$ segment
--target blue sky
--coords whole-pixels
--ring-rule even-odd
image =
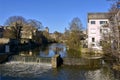
[[[51,33],[52,32],[56,31],[63,32],[64,32],[65,27],[69,28],[69,24],[74,17],[79,17],[81,20],[84,28],[85,27],[86,29],[87,25],[87,13],[92,12],[107,12],[110,6],[110,2],[109,2],[106,0],[0,0],[0,25],[4,25],[5,22],[8,17],[13,16],[22,16],[27,19],[35,19],[41,22],[45,28],[46,26],[49,27]]]

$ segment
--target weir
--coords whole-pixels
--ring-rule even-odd
[[[14,57],[13,55],[10,61],[10,62],[14,62],[27,63],[33,63],[44,64],[42,63],[46,64],[50,64],[51,66],[51,58],[46,57],[48,58],[45,57],[44,58],[42,57],[27,56],[23,56],[15,55]]]
[[[51,59],[51,57],[42,57],[28,56],[22,56],[18,55],[12,56],[11,60],[9,61],[12,62],[24,63],[28,64],[26,63],[39,64],[46,64],[52,66],[54,68],[56,68],[63,64],[64,65],[74,65],[85,66],[86,65],[87,66],[93,64],[91,65],[95,65],[102,66],[102,60],[100,59],[95,59],[97,60],[93,59],[93,61],[91,58],[91,60],[83,58],[61,58],[59,54],[54,55]]]
[[[66,65],[71,65],[69,66],[73,65],[84,66],[91,66],[92,64],[92,67],[102,67],[102,60],[100,59],[93,59],[79,58],[63,58],[63,64]]]
[[[59,54],[54,55],[51,59],[51,57],[41,57],[29,56],[25,56],[15,55],[11,57],[10,62],[11,63],[22,63],[26,64],[30,63],[35,64],[44,64],[52,66],[54,68],[55,68],[59,67],[62,63],[62,59]]]

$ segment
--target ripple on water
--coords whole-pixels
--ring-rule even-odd
[[[43,73],[46,72],[51,69],[51,66],[50,65],[42,64],[32,64],[18,63],[8,63],[4,64],[0,66],[1,72],[2,74],[0,75],[4,76],[19,77],[31,77],[29,76],[35,77],[39,76]]]

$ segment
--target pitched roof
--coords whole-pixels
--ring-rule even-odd
[[[91,19],[109,19],[111,16],[112,15],[115,13],[88,13],[88,20]]]

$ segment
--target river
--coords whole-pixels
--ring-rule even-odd
[[[53,68],[48,64],[29,63],[23,63],[19,62],[15,59],[10,59],[10,61],[5,63],[6,64],[0,64],[0,80],[120,80],[119,77],[115,71],[111,70],[110,66],[102,60],[102,64],[100,65],[98,65],[98,63],[93,65],[93,64],[88,65],[90,66],[70,66],[64,65],[60,67],[55,69]],[[68,54],[66,50],[66,48],[64,44],[52,44],[46,47],[43,47],[37,48],[33,50],[20,52],[17,56],[37,57],[41,57],[48,58],[53,56],[57,53],[61,55],[63,58],[68,56]],[[57,48],[59,48],[57,52],[55,51],[57,46]],[[95,67],[92,66],[97,66],[97,68]]]

